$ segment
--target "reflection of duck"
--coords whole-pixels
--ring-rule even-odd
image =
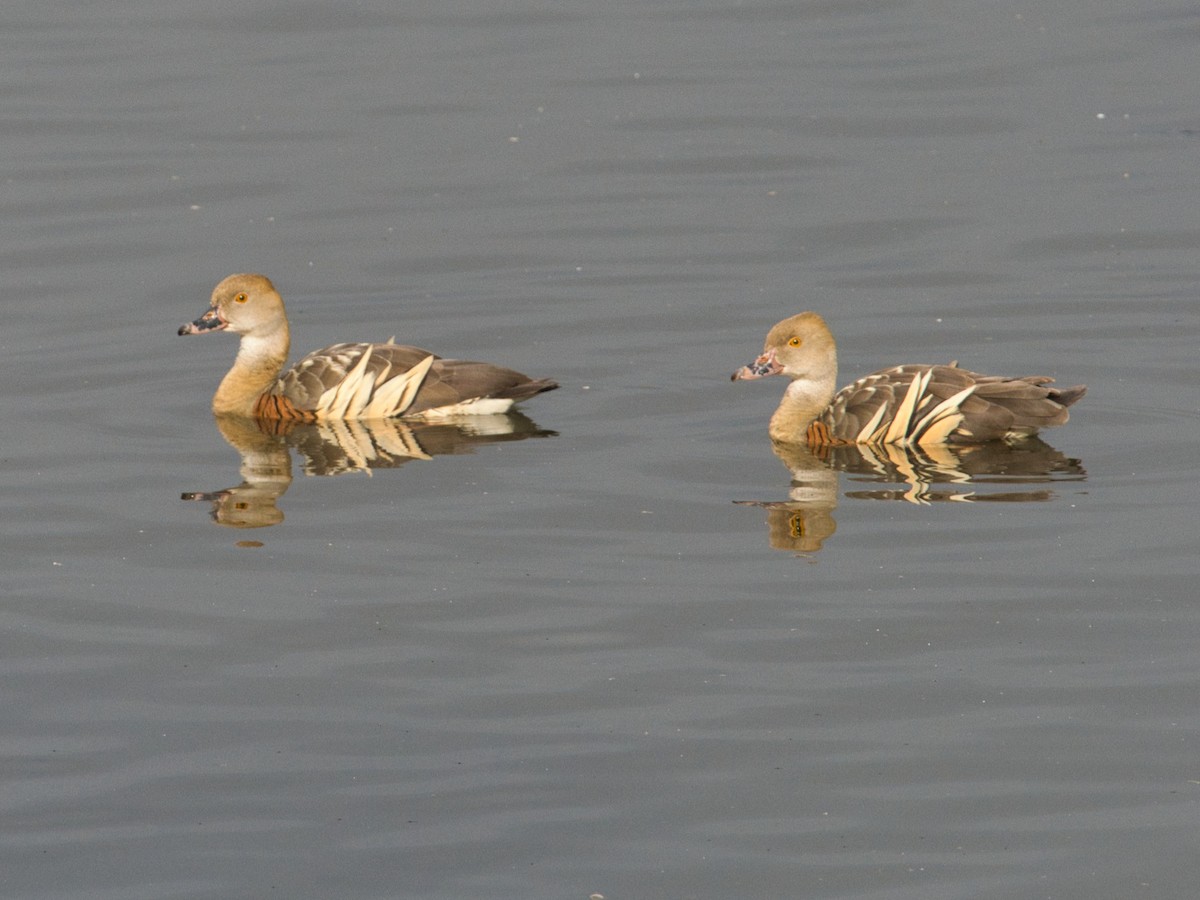
[[[845,496],[852,499],[899,500],[921,505],[945,501],[980,502],[1036,502],[1054,500],[1054,493],[1046,488],[1019,491],[999,490],[995,487],[1086,480],[1086,473],[1079,460],[1071,459],[1034,436],[1012,444],[996,440],[984,444],[907,447],[895,445],[830,445],[811,447],[805,444],[773,442],[774,451],[793,475],[787,501],[737,501],[742,505],[758,506],[767,510],[770,546],[799,553],[815,553],[838,528],[833,513],[838,504],[839,472],[846,472],[855,482],[897,485],[893,488],[845,491]],[[937,484],[953,485],[947,488],[933,488]]]
[[[835,340],[821,317],[814,312],[806,312],[777,323],[767,335],[763,352],[752,364],[734,372],[733,380],[755,379],[783,373],[792,379],[770,423],[769,433],[775,441],[812,444],[927,445],[1025,439],[1041,428],[1064,424],[1068,418],[1067,408],[1085,394],[1084,385],[1060,389],[1049,386],[1053,379],[1045,376],[1006,377],[982,375],[950,365],[902,365],[870,374],[836,393],[837,361]]]
[[[217,424],[225,440],[238,451],[242,459],[240,472],[243,481],[235,487],[213,492],[185,492],[181,499],[207,501],[212,504],[211,516],[216,523],[234,528],[254,528],[276,525],[283,521],[283,512],[277,508],[277,501],[288,489],[292,481],[291,462],[286,442],[282,437],[262,431],[255,420],[238,417],[217,417]]]
[[[444,359],[419,348],[389,343],[342,343],[316,350],[280,376],[290,349],[290,333],[283,301],[268,278],[260,274],[231,275],[214,288],[210,309],[194,321],[179,328],[180,336],[226,330],[242,335],[238,356],[216,392],[212,406],[215,413],[312,422],[333,419],[363,419],[505,413],[516,403],[558,386],[549,379],[535,380],[512,370],[484,363]]]
[[[835,533],[837,526],[833,513],[838,504],[839,477],[837,472],[805,445],[788,445],[776,443],[775,452],[790,470],[792,478],[787,501],[736,501],[739,505],[756,506],[766,509],[769,543],[772,548],[803,554],[813,553],[821,549],[823,542]]]
[[[537,428],[535,423],[520,413],[462,416],[434,421],[407,421],[395,419],[290,424],[285,433],[288,444],[301,455],[305,474],[322,476],[397,467],[413,460],[428,460],[440,455],[468,454],[483,445],[529,438],[555,436],[556,432]]]
[[[1054,493],[1046,488],[1018,491],[995,489],[999,486],[1041,484],[1086,480],[1086,472],[1078,459],[1072,459],[1035,436],[1012,443],[993,441],[981,444],[950,444],[909,447],[893,445],[844,445],[815,448],[816,455],[835,469],[849,473],[855,482],[903,485],[901,490],[846,491],[846,497],[858,499],[894,499],[923,504],[942,501],[1002,502],[1033,502],[1053,499]],[[937,484],[954,485],[947,489],[934,489]]]
[[[184,500],[206,500],[212,503],[212,518],[219,524],[241,529],[277,525],[284,519],[276,503],[292,483],[290,448],[298,452],[305,475],[322,476],[397,467],[413,460],[428,460],[438,455],[466,454],[485,444],[556,435],[553,431],[539,429],[530,419],[517,413],[477,416],[464,416],[431,422],[390,419],[306,423],[227,416],[215,417],[222,435],[241,455],[242,484],[222,491],[183,493]]]

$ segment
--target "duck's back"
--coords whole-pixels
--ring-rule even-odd
[[[1039,429],[1063,424],[1070,417],[1067,408],[1085,394],[1083,386],[1061,389],[1051,387],[1052,379],[1045,376],[1006,377],[984,375],[959,368],[955,362],[948,365],[902,365],[875,372],[843,388],[808,429],[809,443],[925,444],[1019,439],[1036,433]]]

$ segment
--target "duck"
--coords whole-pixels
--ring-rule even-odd
[[[874,372],[837,391],[837,353],[835,339],[823,318],[810,310],[774,324],[766,336],[763,351],[752,363],[734,372],[731,380],[751,380],[783,374],[792,379],[769,423],[768,433],[775,442],[816,446],[846,444],[918,446],[1006,441],[1013,443],[1032,437],[1042,428],[1063,425],[1069,418],[1068,408],[1085,395],[1086,385],[1056,388],[1051,377],[1038,375],[1013,377],[980,374],[959,367],[956,360],[944,365],[904,364]]]
[[[404,417],[429,419],[503,413],[522,401],[559,387],[552,379],[535,379],[510,369],[487,363],[448,359],[418,347],[396,344],[394,338],[385,343],[337,343],[312,352],[284,372],[290,349],[290,331],[283,299],[267,276],[245,272],[224,278],[213,290],[208,311],[177,329],[180,336],[226,331],[242,336],[236,359],[214,394],[211,407],[215,414],[303,422]]]

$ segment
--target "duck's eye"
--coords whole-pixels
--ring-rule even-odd
[[[246,294],[244,293],[239,293],[233,298],[235,303],[241,304],[246,302],[248,298]]]
[[[799,347],[803,344],[801,338],[797,336],[792,336],[788,342],[788,346],[795,348]]]

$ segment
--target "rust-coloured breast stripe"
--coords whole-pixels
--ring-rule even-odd
[[[255,404],[254,413],[256,417],[268,419],[279,419],[304,422],[314,422],[318,419],[314,411],[298,409],[284,396],[268,393],[259,397]]]

